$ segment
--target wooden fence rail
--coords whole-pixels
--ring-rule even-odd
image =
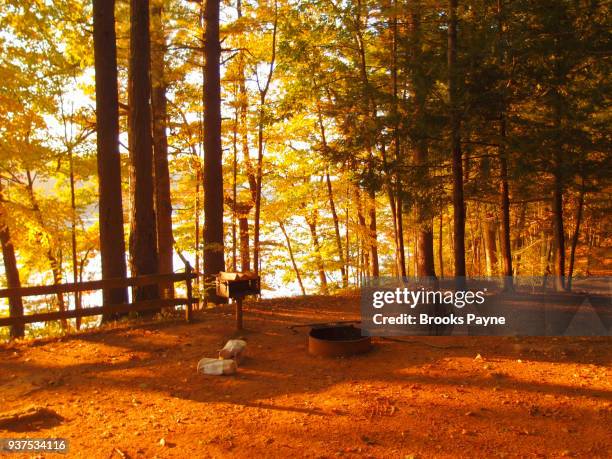
[[[197,304],[199,300],[193,297],[192,288],[192,280],[198,277],[198,273],[193,273],[190,266],[186,265],[184,273],[160,274],[146,275],[128,278],[115,278],[74,283],[68,283],[44,286],[32,286],[17,288],[0,289],[0,298],[21,298],[31,296],[83,292],[118,288],[137,287],[149,285],[157,285],[170,282],[186,282],[186,297],[137,301],[131,303],[113,304],[69,310],[48,312],[0,318],[0,327],[20,325],[37,322],[41,322],[106,314],[156,310],[160,308],[186,305],[185,312],[185,318],[187,322],[192,322],[193,304]]]

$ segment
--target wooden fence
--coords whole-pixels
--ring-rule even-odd
[[[43,322],[105,314],[124,313],[135,311],[140,312],[185,305],[185,318],[188,322],[192,322],[193,304],[198,303],[198,299],[193,297],[192,290],[192,280],[198,277],[197,273],[193,273],[189,265],[186,265],[185,271],[181,273],[146,275],[128,278],[115,278],[74,283],[68,283],[44,286],[32,286],[17,288],[0,289],[0,298],[21,298],[30,296],[85,292],[118,288],[138,287],[181,282],[186,282],[186,297],[136,301],[131,303],[115,304],[105,304],[99,306],[60,311],[47,312],[0,318],[0,327],[20,325],[37,322]]]

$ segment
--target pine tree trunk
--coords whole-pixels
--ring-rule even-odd
[[[399,187],[393,184],[394,176],[399,180],[399,174],[392,174],[387,160],[386,153],[385,143],[381,142],[380,150],[383,162],[383,171],[385,179],[388,199],[391,212],[391,216],[393,227],[393,231],[395,247],[395,273],[397,277],[404,277],[402,274],[402,270],[401,237],[399,231],[399,227],[400,227],[397,214],[398,206],[395,193],[398,191]],[[396,135],[395,138],[394,143],[398,145],[399,140]],[[396,158],[398,158],[398,154],[396,150]]]
[[[119,129],[117,61],[114,6],[115,0],[93,0],[93,20],[96,100],[97,160],[99,195],[99,223],[102,279],[125,278],[127,274],[125,250],[120,158],[119,151]],[[103,290],[103,304],[117,304],[126,303],[128,299],[127,288],[115,288]],[[103,322],[111,320],[117,315],[103,314],[102,318]]]
[[[239,68],[238,72],[239,76],[238,87],[238,115],[240,128],[241,148],[252,202],[244,204],[238,208],[240,249],[241,271],[251,271],[251,265],[248,216],[257,199],[258,190],[256,174],[250,159],[248,135],[248,119],[247,121],[249,98],[246,85],[244,51],[239,54]],[[238,18],[242,18],[242,4],[241,0],[237,0],[236,8]]]
[[[421,278],[436,278],[434,255],[433,219],[431,215],[431,206],[429,169],[428,162],[428,144],[423,131],[422,134],[423,138],[414,139],[414,153],[415,165],[419,167],[421,184],[422,189],[427,191],[418,199],[416,207],[418,257],[416,259],[416,265],[417,269],[415,275]],[[426,95],[423,89],[423,82],[426,78],[419,69],[414,69],[411,83],[414,91],[415,109],[414,115],[415,123],[424,131],[426,127],[424,120]],[[419,51],[421,46],[420,13],[420,4],[415,4],[412,9],[411,14],[410,31],[417,56],[416,60],[420,59]]]
[[[296,275],[297,280],[303,296],[307,296],[305,290],[302,280],[301,275],[295,260],[293,250],[291,244],[291,242],[284,225],[282,221],[279,221],[279,226],[285,238],[293,269]]]
[[[232,214],[231,233],[232,239],[231,254],[231,270],[237,273],[237,191],[238,157],[238,131],[239,107],[237,106],[234,113],[234,117],[232,139],[232,148],[233,152],[232,165],[232,195],[231,206]]]
[[[525,225],[526,217],[527,203],[526,202],[522,204],[519,213],[518,220],[514,228],[515,237],[513,241],[513,251],[519,251],[523,247],[524,243],[524,237],[523,232]],[[521,255],[519,252],[516,256],[516,262],[514,265],[513,271],[514,276],[518,276],[520,271],[521,265]]]
[[[502,213],[502,224],[501,249],[503,264],[504,290],[508,291],[513,289],[513,276],[510,219],[510,206],[507,157],[506,152],[506,124],[505,101],[502,94],[502,110],[500,114],[500,135],[498,152],[500,165],[500,201]],[[498,25],[498,29],[500,52],[500,64],[505,67],[505,51],[502,44],[504,41],[503,32],[504,28],[503,19],[503,0],[497,0]]]
[[[578,202],[575,227],[571,242],[570,256],[568,273],[567,280],[567,289],[571,291],[574,268],[576,250],[579,240],[580,229],[582,221],[583,212],[585,196],[585,191],[584,180],[583,178],[582,185],[580,191]]]
[[[252,203],[244,204],[237,204],[236,210],[237,214],[239,229],[239,241],[240,249],[239,249],[241,265],[241,271],[246,272],[251,270],[250,259],[249,232],[248,214],[252,208]]]
[[[495,272],[495,268],[497,264],[497,252],[496,254],[497,247],[496,242],[497,226],[491,215],[485,221],[483,231],[485,251],[486,273],[487,277],[492,277]]]
[[[457,51],[457,0],[449,0],[448,48],[448,77],[450,112],[451,141],[453,182],[454,238],[454,251],[455,275],[458,288],[462,288],[465,284],[466,269],[465,260],[465,212],[463,190],[463,171],[460,130],[461,123],[458,104]]]
[[[552,202],[553,222],[553,242],[554,252],[553,254],[554,264],[555,289],[559,290],[565,290],[565,237],[563,219],[563,188],[558,171],[554,179],[554,186]]]
[[[334,224],[336,243],[337,248],[339,256],[340,266],[340,271],[342,279],[342,284],[343,288],[347,288],[348,284],[348,275],[346,269],[343,250],[342,243],[339,226],[339,220],[334,200],[333,191],[331,180],[328,172],[326,172],[326,176],[327,188],[331,211]]]
[[[398,255],[398,274],[403,280],[406,276],[406,264],[403,229],[403,206],[401,193],[402,189],[401,173],[396,171],[395,178],[395,188],[391,193],[391,197],[395,191],[394,227],[396,234],[396,240]],[[401,157],[400,134],[400,124],[398,108],[398,64],[397,60],[398,54],[398,27],[397,12],[395,11],[393,17],[392,25],[393,37],[393,51],[392,74],[393,98],[393,113],[395,117],[394,130],[394,139],[395,161],[400,165]],[[397,0],[393,0],[394,9],[397,9]]]
[[[173,250],[172,211],[169,168],[168,159],[168,144],[166,132],[167,120],[167,110],[166,87],[164,76],[164,66],[166,47],[162,16],[163,10],[163,0],[152,0],[151,7],[151,101],[153,120],[153,144],[155,187],[155,206],[157,229],[157,243],[159,255],[159,274],[173,273]],[[172,298],[174,294],[174,285],[172,281],[160,285],[160,293],[162,298]]]
[[[369,239],[370,234],[366,222],[365,217],[363,213],[363,209],[361,197],[361,193],[357,185],[355,188],[355,200],[357,207],[358,226],[359,230],[358,233],[358,239],[361,252],[360,264],[361,270],[361,277],[369,277],[370,273],[369,271],[370,265],[369,253],[371,245]]]
[[[440,278],[443,279],[444,277],[444,273],[443,250],[443,213],[440,213],[439,220],[439,227],[438,250],[439,265],[440,273]]]
[[[370,193],[369,206],[369,216],[370,220],[369,229],[370,253],[371,267],[371,273],[374,278],[378,278],[380,274],[379,269],[378,247],[377,236],[377,226],[376,211],[375,194],[372,190]]]
[[[502,215],[502,243],[501,243],[503,263],[504,288],[510,291],[513,287],[513,275],[510,221],[510,203],[508,178],[507,161],[505,153],[505,147],[501,146],[499,155],[500,161],[500,174],[501,178],[500,187],[500,195]],[[505,121],[502,114],[502,123],[500,144],[505,143]]]
[[[221,127],[221,106],[220,67],[221,47],[219,39],[219,14],[220,4],[219,0],[206,0],[205,7],[205,20],[204,53],[205,57],[204,116],[204,143],[205,148],[204,171],[204,248],[204,268],[205,282],[210,285],[214,275],[225,269],[224,249],[223,214],[223,185],[222,162]],[[207,301],[222,302],[214,293],[214,288],[208,288],[207,293]]]
[[[311,235],[314,251],[315,258],[318,270],[321,292],[324,296],[329,294],[324,264],[323,259],[321,253],[321,249],[318,237],[317,228],[318,213],[315,209],[307,220]]]
[[[276,54],[276,44],[278,17],[278,6],[275,0],[275,8],[272,37],[272,46],[268,74],[264,87],[258,87],[260,99],[258,126],[258,152],[256,176],[255,217],[254,215],[254,253],[253,260],[255,273],[259,273],[260,257],[260,241],[261,209],[263,170],[264,138],[263,140],[264,128],[264,119],[266,99],[272,78],[274,69]]]
[[[201,159],[198,155],[198,162],[196,168],[196,183],[194,205],[194,240],[195,244],[194,248],[195,254],[195,273],[201,273],[200,260],[200,230],[201,208],[201,187],[203,180],[203,174],[200,159]],[[195,280],[194,284],[199,290],[200,278],[198,275]]]
[[[258,131],[258,151],[256,179],[257,186],[256,187],[254,223],[254,252],[253,256],[255,273],[259,273],[260,257],[260,242],[261,208],[262,178],[263,180],[263,105],[266,99],[262,97],[260,108]]]
[[[150,97],[151,89],[149,69],[150,63],[149,0],[130,0],[130,48],[128,80],[128,94],[130,111],[128,133],[130,152],[130,176],[133,189],[129,251],[131,272],[132,276],[138,276],[158,273],[157,229],[154,205],[153,156]],[[158,298],[158,286],[134,287],[133,299],[137,301]],[[155,312],[150,310],[147,315]]]
[[[436,278],[434,259],[434,251],[433,246],[434,242],[433,229],[433,221],[429,214],[427,202],[419,201],[416,212],[417,216],[418,229],[417,240],[418,247],[417,268],[416,276],[420,278]],[[425,182],[424,188],[428,188],[428,176],[426,166],[428,154],[425,145],[421,142],[417,142],[415,149],[415,164],[423,166],[423,171],[421,177]]]
[[[15,252],[13,243],[11,239],[10,230],[8,223],[9,219],[4,206],[5,198],[2,191],[2,185],[0,180],[0,243],[2,248],[3,260],[7,288],[21,288],[20,279]],[[9,297],[9,317],[22,317],[24,313],[22,298],[19,296]],[[10,326],[10,338],[19,338],[24,336],[25,326],[22,324]]]
[[[77,215],[75,189],[74,162],[72,149],[69,149],[69,175],[70,185],[71,207],[71,250],[72,260],[73,282],[77,284],[79,280],[77,254],[77,240],[76,235]],[[75,310],[79,310],[82,309],[81,292],[74,292]],[[81,317],[75,318],[76,329],[80,331],[81,323]]]

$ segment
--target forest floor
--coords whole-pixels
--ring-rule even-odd
[[[307,328],[288,329],[291,324],[359,319],[359,299],[355,295],[268,300],[245,304],[245,332],[236,336],[229,308],[197,313],[194,325],[172,320],[128,324],[62,338],[0,345],[0,414],[29,407],[45,408],[38,417],[0,426],[0,437],[68,438],[70,457],[98,458],[311,457],[586,457],[610,457],[612,446],[612,340],[604,338],[417,337],[402,342],[374,339],[375,348],[365,355],[342,359],[314,357],[307,354]],[[248,355],[235,376],[208,376],[196,373],[198,359],[215,355],[229,337],[242,336],[248,341]],[[48,453],[37,457],[65,457]]]

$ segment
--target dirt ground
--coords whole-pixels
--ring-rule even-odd
[[[188,325],[177,320],[128,325],[41,342],[12,344],[0,347],[0,413],[35,406],[49,410],[38,417],[0,428],[0,437],[63,437],[69,439],[69,457],[99,458],[312,457],[469,457],[612,457],[612,383],[611,374],[612,340],[606,338],[476,338],[472,337],[406,338],[404,343],[374,339],[375,347],[369,354],[343,359],[329,359],[307,355],[307,328],[287,329],[291,324],[357,319],[360,313],[357,296],[266,300],[246,305],[245,332],[235,335],[230,309],[198,313],[196,323]],[[242,336],[248,341],[248,355],[235,376],[204,376],[195,371],[199,358],[214,355],[228,338]],[[66,457],[47,453],[37,457]]]

